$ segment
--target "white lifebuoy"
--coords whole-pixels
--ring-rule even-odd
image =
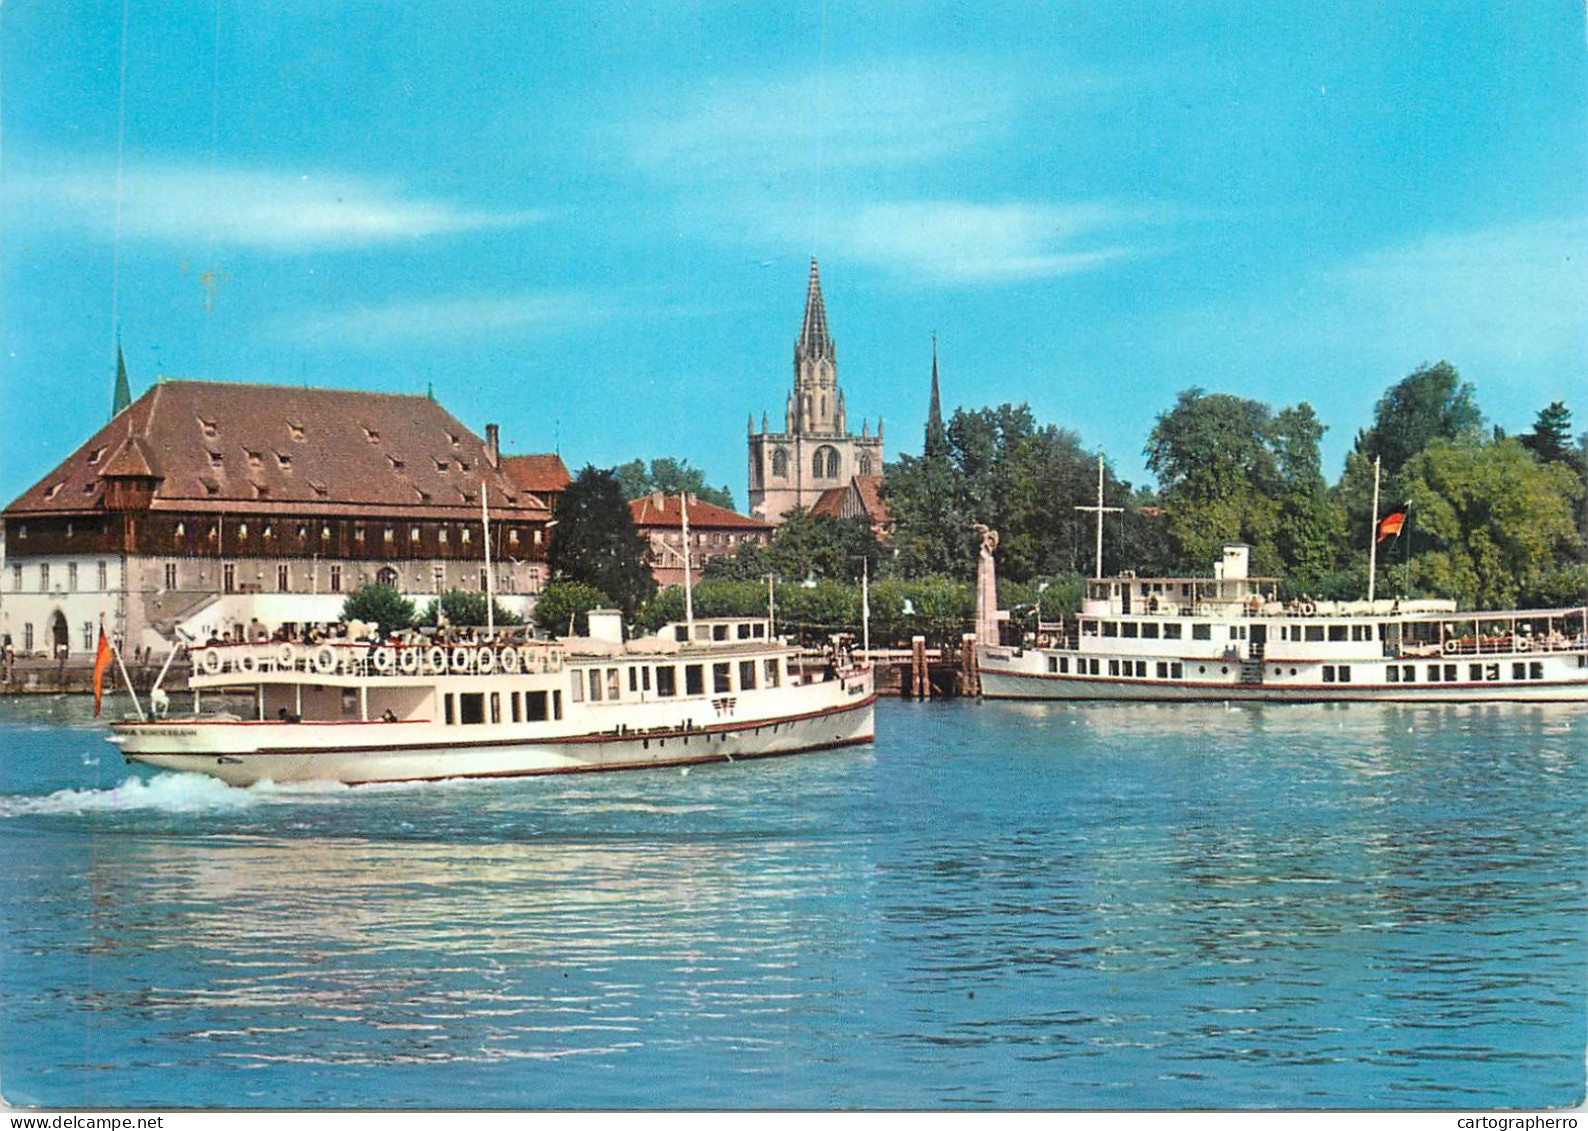
[[[487,674],[494,671],[496,658],[494,650],[488,645],[477,649],[475,664],[478,671],[482,674]]]
[[[421,657],[418,648],[409,646],[399,650],[397,660],[400,671],[406,675],[413,675],[418,673],[421,665]]]
[[[445,649],[439,646],[432,646],[426,654],[425,658],[427,667],[430,674],[441,674],[445,672],[447,661],[447,654]]]
[[[519,662],[520,671],[531,672],[535,670],[537,650],[531,645],[526,644],[518,646]]]
[[[1454,654],[1459,648],[1459,642],[1454,639],[1446,639],[1443,644],[1442,649],[1445,654]]]
[[[502,647],[498,661],[501,670],[508,673],[517,673],[520,667],[518,650],[511,646]]]
[[[1316,605],[1312,602],[1302,602],[1300,606],[1300,611],[1302,615],[1309,616],[1313,615],[1317,612]]]
[[[1196,616],[1203,617],[1208,617],[1212,615],[1212,609],[1210,604],[1204,602],[1196,604],[1194,612]]]
[[[295,667],[297,655],[295,647],[290,643],[281,643],[276,652],[276,666],[278,670],[291,670]]]
[[[1515,637],[1514,649],[1518,652],[1527,652],[1531,650],[1532,646],[1532,637],[1522,636]]]
[[[396,657],[393,649],[388,646],[381,646],[372,650],[373,665],[378,673],[387,674],[392,671],[396,663]]]
[[[257,664],[256,658],[251,650],[243,650],[234,659],[234,666],[237,671],[246,674],[251,674],[256,670]]]
[[[203,649],[199,659],[199,666],[205,674],[214,675],[220,672],[222,665],[222,659],[219,653],[214,647]]]
[[[314,654],[313,660],[316,671],[322,674],[330,674],[335,670],[337,661],[336,651],[329,645],[321,645]]]
[[[472,654],[471,650],[463,646],[457,646],[452,649],[450,659],[451,669],[455,672],[468,672],[472,670],[471,664]]]

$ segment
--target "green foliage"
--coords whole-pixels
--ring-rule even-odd
[[[438,624],[438,614],[444,615],[449,626],[483,626],[487,624],[486,594],[450,589],[428,604],[420,618],[420,623],[434,626]],[[518,625],[524,623],[522,617],[492,601],[493,623],[498,626]]]
[[[579,582],[605,593],[631,620],[640,605],[656,591],[648,563],[649,543],[636,531],[631,512],[615,473],[586,466],[569,485],[556,505],[556,521],[547,561],[556,580]]]
[[[1418,547],[1413,560],[1413,578],[1432,592],[1478,608],[1546,604],[1562,583],[1557,575],[1560,565],[1580,556],[1583,546],[1573,523],[1573,507],[1584,491],[1573,470],[1559,464],[1539,464],[1515,438],[1494,443],[1436,441],[1406,465],[1405,480]]]
[[[609,606],[612,601],[602,592],[581,582],[564,582],[549,583],[537,599],[534,615],[535,623],[552,636],[584,635],[588,633],[588,611]]]
[[[342,614],[343,620],[356,620],[378,624],[381,635],[413,627],[416,607],[394,587],[376,584],[366,584],[353,591],[344,600]]]
[[[1462,381],[1456,369],[1444,360],[1432,366],[1425,365],[1390,388],[1376,404],[1372,426],[1357,436],[1355,450],[1366,458],[1370,466],[1374,457],[1380,457],[1383,473],[1395,477],[1410,460],[1437,440],[1478,439],[1484,420],[1474,401],[1472,386]]]
[[[1573,462],[1574,451],[1571,438],[1571,412],[1563,402],[1555,401],[1539,412],[1531,432],[1519,439],[1542,463]]]
[[[625,500],[634,500],[659,491],[665,495],[693,494],[701,500],[731,510],[735,509],[732,491],[727,485],[715,488],[706,485],[703,471],[692,466],[687,459],[681,461],[671,456],[651,460],[648,468],[643,460],[635,459],[614,469]]]
[[[848,580],[859,578],[865,568],[876,578],[883,563],[883,550],[868,522],[860,517],[838,519],[792,510],[766,546],[744,545],[737,555],[724,555],[709,560],[702,573],[709,578],[763,579],[768,575],[787,580],[819,579]]]

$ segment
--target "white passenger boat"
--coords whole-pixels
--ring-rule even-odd
[[[205,773],[235,785],[314,780],[360,783],[508,776],[679,765],[790,754],[872,740],[875,690],[870,668],[838,665],[808,678],[791,665],[798,649],[775,637],[767,619],[702,619],[670,626],[652,636],[625,642],[618,613],[592,612],[590,636],[549,641],[396,645],[336,642],[307,647],[290,644],[237,644],[194,648],[191,681],[195,702],[192,715],[117,722],[111,738],[129,760],[170,769]],[[229,691],[252,693],[250,716],[202,713],[204,696]]]
[[[983,697],[996,699],[1341,701],[1362,700],[1426,702],[1561,701],[1588,702],[1588,607],[1461,613],[1450,600],[1280,601],[1276,579],[1248,577],[1249,548],[1230,544],[1211,578],[1138,578],[1131,574],[1090,580],[1076,620],[1043,625],[1023,646],[982,646],[977,655]]]

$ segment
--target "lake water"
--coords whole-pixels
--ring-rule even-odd
[[[202,778],[129,769],[93,726],[82,698],[0,702],[0,1090],[11,1103],[82,1107],[552,1107],[1537,1108],[1583,1100],[1588,967],[1585,830],[1588,705],[1499,707],[881,704],[876,746],[720,767],[421,786],[237,790]]]

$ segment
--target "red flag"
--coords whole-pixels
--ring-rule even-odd
[[[94,716],[99,717],[101,708],[103,677],[104,673],[112,658],[112,652],[101,624],[99,633],[98,642],[94,665],[93,676],[95,709]]]
[[[1406,512],[1402,510],[1386,515],[1380,522],[1378,526],[1377,541],[1381,542],[1387,537],[1399,535],[1406,519]]]

